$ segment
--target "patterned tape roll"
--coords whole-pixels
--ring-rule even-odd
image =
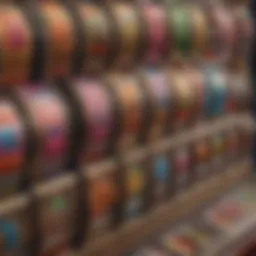
[[[175,6],[176,7],[169,7],[169,20],[171,32],[174,42],[174,51],[183,54],[189,53],[192,47],[192,35],[191,16],[190,16],[187,8]]]
[[[39,255],[43,256],[54,255],[68,254],[71,250],[71,241],[73,237],[74,233],[74,228],[75,218],[77,217],[78,201],[76,190],[76,185],[74,180],[64,177],[62,178],[51,182],[45,183],[37,187],[36,193],[38,206],[39,220],[40,233],[41,241],[40,251]]]
[[[0,164],[0,181],[0,196],[8,196],[13,193],[18,191],[21,180],[21,172],[24,166],[25,162],[25,138],[25,129],[24,124],[15,107],[10,101],[1,98],[0,105]]]
[[[85,71],[90,72],[98,71],[105,67],[110,56],[111,48],[113,44],[113,37],[111,34],[111,25],[106,13],[103,9],[96,5],[92,4],[80,4],[76,7],[78,7],[83,20],[83,24],[86,41],[85,48],[86,46],[86,57],[85,61],[84,66]]]
[[[217,71],[217,70],[213,71],[207,70],[205,74],[206,88],[206,100],[205,104],[206,110],[206,115],[209,117],[215,117],[224,114],[226,110],[227,104],[228,95],[227,88],[227,80],[225,75],[221,71]]]
[[[29,218],[28,209],[28,201],[24,200],[15,200],[15,199],[10,201],[12,206],[5,204],[6,208],[1,205],[0,218],[0,247],[1,255],[17,255],[24,256],[29,255],[29,241],[31,234],[31,222]],[[0,203],[4,203],[3,201]]]
[[[142,9],[143,13],[143,17],[146,23],[146,25],[148,33],[148,48],[146,54],[146,59],[149,63],[154,64],[160,63],[158,62],[162,60],[167,49],[166,49],[168,45],[167,39],[168,41],[167,28],[167,15],[165,10],[163,6],[155,4],[145,4]]]
[[[152,122],[149,129],[149,139],[154,139],[158,138],[164,134],[167,128],[168,124],[167,125],[171,106],[171,100],[170,89],[167,78],[165,73],[158,70],[147,70],[143,75],[144,85],[145,89],[149,92],[150,100],[153,112]]]
[[[71,70],[72,58],[74,53],[75,41],[75,33],[74,24],[72,19],[68,11],[65,6],[56,2],[46,2],[41,5],[41,14],[43,18],[46,28],[47,40],[47,50],[46,77],[55,77],[64,76],[70,74]]]
[[[173,70],[170,74],[171,88],[173,97],[174,105],[174,127],[175,129],[180,128],[189,123],[190,123],[192,115],[194,110],[195,102],[195,91],[191,91],[190,77],[180,70]]]
[[[135,6],[125,3],[114,3],[111,9],[111,13],[113,17],[113,25],[117,31],[118,40],[120,45],[120,49],[118,49],[117,60],[117,65],[124,66],[130,65],[134,60],[137,56],[139,47],[141,42],[140,43],[141,35],[141,25],[140,18]]]
[[[32,42],[32,34],[28,23],[22,11],[17,6],[11,5],[3,5],[0,10],[0,44],[1,54],[0,63],[1,67],[0,78],[0,82],[3,84],[9,84],[22,83],[28,80],[30,73],[31,59],[33,47]]]
[[[20,90],[19,93],[27,107],[27,110],[35,127],[40,139],[40,148],[37,159],[37,164],[38,168],[34,168],[32,175],[32,179],[39,180],[43,180],[59,173],[63,167],[63,166],[69,142],[69,122],[68,111],[65,102],[59,97],[57,93],[47,88],[40,87],[32,89]]]
[[[87,133],[85,146],[85,150],[83,158],[87,160],[94,160],[106,154],[109,147],[110,139],[112,132],[114,120],[113,111],[112,100],[107,90],[101,82],[101,81],[94,79],[86,79],[82,80],[78,80],[73,83],[74,88],[76,92],[77,97],[83,110]]]
[[[219,6],[214,6],[216,7],[211,8],[209,15],[210,19],[210,26],[213,27],[212,39],[211,40],[212,56],[215,58],[221,58],[221,59],[229,57],[234,46],[235,34],[234,20],[232,16],[231,17],[231,12],[227,9],[223,7]]]
[[[200,53],[204,53],[208,45],[209,35],[209,29],[205,13],[200,7],[194,6],[190,8],[192,22],[193,30],[193,47],[195,51],[196,52]]]
[[[116,107],[118,109],[118,113],[120,117],[120,131],[119,138],[117,142],[117,147],[126,150],[128,147],[137,142],[139,133],[142,126],[143,114],[143,106],[144,96],[140,86],[139,80],[136,76],[119,74],[120,75],[113,75],[109,78],[107,82],[114,94],[117,102],[118,103]]]

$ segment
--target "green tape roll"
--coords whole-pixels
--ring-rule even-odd
[[[170,12],[170,18],[171,26],[173,30],[172,32],[173,36],[174,44],[175,49],[181,52],[182,53],[187,53],[191,50],[192,46],[192,31],[191,25],[192,21],[190,22],[189,14],[188,9],[183,8],[179,7],[172,7],[172,9]]]

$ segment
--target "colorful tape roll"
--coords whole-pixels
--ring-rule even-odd
[[[85,57],[84,68],[85,72],[90,73],[94,73],[101,70],[106,67],[111,57],[113,45],[114,43],[112,32],[111,24],[105,11],[105,10],[98,5],[82,3],[76,6],[79,10],[83,21],[83,28],[86,40],[85,43]]]
[[[62,178],[42,184],[36,188],[36,194],[38,209],[38,222],[40,233],[40,242],[39,255],[46,256],[70,253],[71,251],[71,241],[75,232],[74,228],[75,218],[77,217],[78,201],[76,190],[76,180],[70,176],[63,176]]]
[[[210,69],[212,70],[207,70],[205,71],[206,93],[205,108],[206,112],[205,112],[207,117],[217,117],[226,113],[228,95],[227,88],[227,78],[225,74],[219,70],[214,70]]]
[[[146,27],[148,36],[148,45],[146,53],[146,61],[151,64],[157,64],[162,61],[167,50],[168,44],[171,42],[168,42],[167,15],[164,6],[157,4],[148,3],[142,6],[142,12]]]
[[[116,168],[112,164],[107,161],[105,161],[100,164],[95,164],[89,167],[88,171],[84,174],[87,178],[89,203],[90,221],[89,236],[93,237],[102,235],[108,231],[112,228],[115,214],[114,209],[117,202],[119,198],[118,189],[116,181]]]
[[[114,3],[111,7],[111,17],[113,17],[113,26],[115,30],[117,40],[119,45],[119,49],[116,49],[117,53],[115,65],[119,67],[126,67],[131,65],[135,61],[138,56],[139,52],[140,48],[142,31],[141,26],[141,20],[135,6],[131,4],[127,3],[123,3]]]
[[[174,129],[178,129],[183,127],[186,125],[191,123],[191,121],[192,115],[194,111],[195,101],[195,91],[191,90],[190,77],[187,75],[181,70],[172,70],[169,74],[170,84],[172,92],[173,100],[174,104],[173,105],[173,111],[174,117],[173,123]]]
[[[189,10],[183,6],[172,6],[174,7],[169,7],[168,14],[169,27],[172,40],[173,40],[173,47],[174,52],[182,55],[187,54],[191,51],[193,45],[192,38],[193,40],[192,22],[191,17],[189,14]]]
[[[142,84],[148,92],[151,107],[152,111],[151,116],[151,122],[147,131],[149,140],[153,139],[153,140],[158,138],[162,136],[167,131],[167,127],[169,127],[168,120],[170,116],[171,104],[171,96],[169,82],[167,77],[165,73],[157,69],[147,70],[142,73]]]
[[[87,161],[95,160],[98,159],[106,154],[108,150],[110,145],[114,122],[114,108],[112,103],[112,99],[110,94],[105,87],[101,80],[94,79],[83,79],[74,81],[72,86],[75,91],[77,99],[82,109],[83,114],[85,122],[86,134],[86,140],[84,144],[84,150],[82,158]]]
[[[60,77],[68,76],[71,72],[72,61],[75,49],[75,33],[74,24],[72,19],[69,13],[67,8],[63,5],[57,2],[47,2],[41,4],[41,13],[43,20],[45,24],[46,38],[47,55],[46,66],[46,77],[51,78]]]
[[[145,100],[141,85],[137,76],[129,74],[114,74],[107,79],[106,82],[109,86],[108,86],[112,91],[115,99],[116,105],[117,119],[119,119],[118,123],[116,126],[116,147],[122,150],[127,150],[131,146],[138,142],[138,138],[140,134],[142,126],[142,122],[144,115],[144,104]]]
[[[69,130],[70,126],[69,121],[69,113],[65,102],[55,91],[48,88],[43,85],[42,87],[33,88],[29,88],[18,91],[23,103],[26,107],[32,123],[36,130],[40,143],[38,153],[36,159],[34,160],[37,168],[34,168],[31,179],[38,181],[52,177],[63,171],[65,159],[69,144]]]
[[[23,13],[21,9],[14,5],[3,5],[0,9],[0,52],[1,50],[0,59],[1,70],[0,75],[0,80],[1,84],[6,84],[10,85],[27,82],[29,78],[30,73],[32,52],[33,51],[32,34],[30,26]]]
[[[193,41],[192,43],[193,47],[193,51],[198,55],[198,54],[202,56],[202,54],[206,53],[207,45],[208,47],[210,33],[207,18],[205,12],[198,6],[190,6],[189,10],[191,17],[192,23],[193,37]]]
[[[234,47],[235,35],[235,25],[233,17],[231,14],[231,11],[227,8],[223,6],[219,5],[216,5],[211,7],[208,14],[209,20],[209,25],[213,28],[213,32],[211,38],[211,57],[215,60],[222,60],[226,61],[231,55],[232,51]]]
[[[15,106],[11,101],[2,98],[0,102],[0,197],[4,197],[9,196],[15,192],[18,192],[22,176],[22,170],[25,164],[26,144],[26,135],[24,123]]]

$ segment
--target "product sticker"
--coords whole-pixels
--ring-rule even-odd
[[[66,185],[65,183],[60,185],[59,185],[57,180],[51,184],[51,188],[47,188],[48,184],[42,186],[46,186],[42,190],[44,195],[39,195],[40,219],[40,226],[43,245],[41,256],[56,255],[70,251],[70,245],[73,233],[74,235],[75,220],[77,209],[77,195],[75,191],[75,184],[70,184]]]
[[[213,224],[217,227],[223,230],[228,230],[238,224],[242,222],[248,215],[245,208],[243,209],[241,205],[236,201],[232,200],[223,200],[223,201],[219,203],[211,209],[206,212],[206,217],[208,221]]]
[[[176,190],[181,192],[182,191],[188,187],[190,180],[190,161],[191,161],[188,149],[186,148],[180,148],[179,150],[178,148],[174,154],[174,158],[175,178],[175,184]]]
[[[175,253],[180,256],[197,256],[200,250],[200,244],[195,237],[191,236],[188,232],[187,227],[182,227],[175,231],[172,231],[164,235],[161,240],[162,245],[166,248],[167,252]]]
[[[144,168],[142,164],[132,164],[128,166],[127,165],[126,174],[126,189],[127,196],[125,206],[125,214],[128,219],[134,218],[142,213],[144,206],[145,186],[146,186],[145,181],[145,172]]]

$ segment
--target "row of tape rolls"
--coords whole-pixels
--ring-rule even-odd
[[[43,1],[37,4],[1,4],[1,62],[0,83],[11,85],[47,79],[85,74],[91,75],[107,69],[125,69],[130,68],[135,64],[142,63],[152,65],[174,61],[181,58],[212,61],[223,61],[233,63],[234,58],[239,58],[247,52],[252,32],[252,20],[246,8],[240,6],[231,8],[233,6],[221,4],[203,5],[190,3],[179,5],[149,2],[143,3],[132,3],[92,4],[79,1]]]
[[[2,86],[0,99],[0,251],[3,255],[20,256],[38,255],[44,256],[73,255],[73,249],[80,249],[90,241],[116,231],[130,221],[145,217],[148,213],[190,187],[219,172],[248,158],[251,145],[251,131],[247,126],[252,92],[245,57],[249,55],[252,35],[252,21],[246,7],[241,4],[223,3],[212,1],[186,1],[177,3],[165,1],[99,1],[95,2],[77,1],[25,1],[3,1],[0,6],[0,82]]]

